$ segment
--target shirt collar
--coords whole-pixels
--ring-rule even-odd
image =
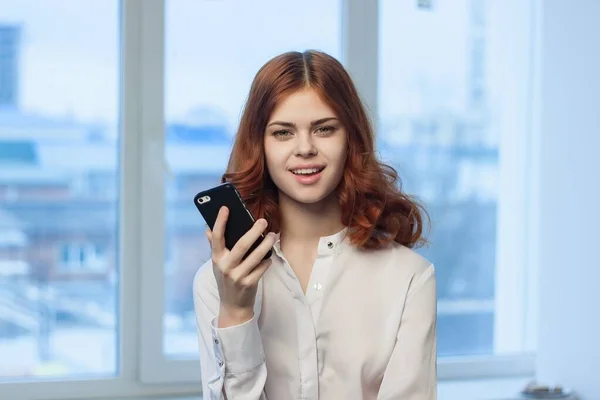
[[[347,237],[348,229],[349,228],[345,227],[340,231],[331,235],[320,237],[318,243],[317,256],[330,255],[338,252],[341,245]],[[281,257],[280,238],[280,233],[277,233],[274,248],[277,254]]]

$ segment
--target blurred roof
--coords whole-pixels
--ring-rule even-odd
[[[93,124],[85,124],[66,119],[52,119],[34,114],[26,114],[14,109],[0,109],[0,182],[17,182],[27,184],[41,184],[64,181],[74,174],[115,171],[118,164],[120,142],[110,134],[110,127]],[[231,136],[224,124],[217,124],[219,118],[205,119],[207,124],[194,126],[183,123],[170,124],[166,128],[166,166],[172,173],[187,173],[196,172],[221,174],[226,167],[231,145]]]

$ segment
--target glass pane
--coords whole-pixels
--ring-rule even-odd
[[[499,124],[496,118],[500,113],[498,99],[502,84],[492,72],[491,58],[498,60],[501,47],[505,45],[492,27],[496,15],[490,12],[491,2],[483,0],[435,1],[406,2],[393,0],[381,0],[380,19],[379,110],[380,129],[378,145],[383,158],[397,169],[408,192],[418,195],[428,208],[432,221],[431,245],[419,251],[437,265],[438,291],[438,356],[458,356],[494,353],[495,329],[495,289],[497,234],[499,224],[497,220],[499,159]],[[501,60],[506,63],[519,63],[527,60]],[[518,86],[528,82],[511,82]]]
[[[301,2],[283,2],[276,0],[257,0],[249,2],[179,0],[166,2],[166,156],[172,173],[167,182],[167,218],[165,276],[164,352],[171,357],[198,357],[196,326],[191,295],[193,276],[200,266],[210,258],[209,249],[204,233],[204,223],[193,203],[193,196],[199,191],[219,183],[227,161],[232,138],[252,79],[262,64],[281,52],[311,48],[323,50],[339,58],[341,51],[341,5],[339,0],[309,0]]]
[[[116,374],[117,312],[116,296],[118,283],[115,251],[117,240],[117,183],[119,71],[119,5],[117,0],[87,0],[83,2],[62,0],[0,0],[0,380],[112,376]],[[93,252],[94,245],[104,249],[102,255]]]

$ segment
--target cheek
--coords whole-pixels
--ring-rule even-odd
[[[346,163],[347,158],[347,154],[348,152],[346,148],[344,148],[343,151],[340,152],[338,157],[338,161],[340,168],[344,168]]]
[[[267,144],[265,147],[265,157],[267,169],[271,175],[280,173],[280,170],[285,167],[285,155],[281,148],[277,148],[276,146],[271,146]]]
[[[330,160],[334,163],[337,168],[344,168],[346,163],[347,156],[348,150],[346,141],[344,140],[332,146],[329,152],[330,156]]]
[[[269,141],[265,139],[264,144],[264,155],[266,164],[268,169],[270,169],[273,164],[273,157],[275,153],[272,146],[269,142]]]
[[[265,155],[265,160],[266,168],[267,172],[272,179],[274,174],[274,173],[276,170],[273,159],[269,155],[267,152]]]

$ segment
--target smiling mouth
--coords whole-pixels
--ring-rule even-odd
[[[295,175],[302,176],[308,176],[320,173],[322,171],[326,168],[324,167],[316,167],[314,168],[303,168],[290,170],[291,173]]]

